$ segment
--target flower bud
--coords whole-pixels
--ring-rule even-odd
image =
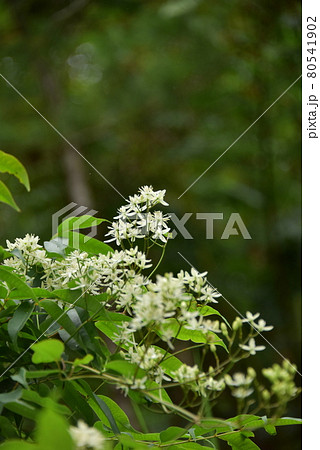
[[[250,377],[254,379],[256,376],[256,371],[251,367],[250,366],[247,370],[247,372],[249,376]]]
[[[226,325],[223,321],[220,326],[222,334],[227,337],[228,337],[228,330]]]
[[[265,401],[269,401],[270,399],[270,395],[269,391],[265,389],[264,391],[263,389],[262,396],[263,400]]]
[[[240,328],[242,327],[242,319],[241,321],[240,317],[235,317],[237,318],[233,321],[232,325],[232,329],[235,331],[236,331]]]

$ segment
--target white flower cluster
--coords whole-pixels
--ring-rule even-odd
[[[160,324],[164,322],[166,318],[170,317],[175,315],[179,303],[185,298],[185,294],[183,290],[183,284],[171,274],[167,274],[164,276],[157,275],[156,279],[156,283],[149,283],[147,286],[147,291],[137,296],[136,302],[132,307],[133,316],[134,316],[130,326],[132,330],[136,331],[153,322]]]
[[[117,389],[119,389],[123,392],[126,397],[130,389],[133,390],[142,390],[146,389],[146,381],[147,383],[149,377],[145,376],[141,378],[133,377],[123,377],[121,381],[119,380],[116,385]]]
[[[274,327],[271,325],[267,326],[265,321],[263,319],[259,319],[258,323],[253,322],[260,316],[260,313],[252,314],[251,312],[247,311],[246,314],[246,318],[241,321],[244,323],[248,323],[255,328],[258,332],[271,331]]]
[[[238,330],[241,342],[236,353],[246,357],[239,348],[252,355],[266,347],[256,344],[254,337],[259,333],[272,330],[273,326],[269,325],[262,319],[257,320],[261,314],[248,312],[244,318],[237,317],[229,328],[223,320],[209,320],[203,310],[218,313],[205,305],[216,303],[221,294],[206,279],[207,272],[200,273],[192,267],[190,272],[181,270],[175,277],[171,272],[163,276],[157,275],[154,282],[142,272],[151,267],[151,262],[147,257],[149,247],[156,244],[164,248],[170,236],[169,218],[160,211],[150,211],[157,205],[168,206],[164,200],[165,190],[154,191],[149,185],[139,189],[139,193],[128,198],[126,205],[120,208],[106,236],[123,249],[105,254],[91,255],[80,250],[69,251],[65,257],[51,258],[40,244],[37,236],[27,234],[23,239],[16,239],[14,243],[7,241],[7,248],[13,255],[3,263],[11,267],[33,287],[35,278],[31,273],[37,273],[37,282],[41,277],[41,287],[53,291],[59,289],[79,290],[94,295],[106,293],[108,305],[128,315],[117,325],[118,335],[114,340],[121,347],[120,356],[144,371],[143,376],[125,376],[117,382],[117,386],[127,394],[130,389],[144,390],[155,382],[162,386],[163,381],[181,384],[183,389],[192,391],[198,395],[216,397],[229,385],[233,396],[239,399],[245,399],[253,393],[252,385],[256,375],[254,369],[249,368],[246,375],[237,371],[232,377],[221,373],[215,345],[217,340],[216,333],[221,333],[231,348]],[[188,340],[194,332],[201,336],[200,343],[207,344],[216,357],[217,364],[216,371],[211,367],[204,373],[202,366],[181,364],[177,370],[170,370],[165,364],[166,358],[172,356],[169,352],[181,331]],[[263,394],[266,398],[273,395],[289,399],[298,393],[293,380],[295,368],[286,362],[282,366],[276,365],[269,369],[264,369],[263,374],[271,383],[270,393],[265,389]],[[71,427],[70,432],[78,449],[101,449],[105,440],[99,431],[79,421],[77,427]],[[246,322],[258,333],[251,331],[246,338],[242,338],[242,328]],[[146,252],[141,252],[134,242],[143,237]],[[159,339],[167,344],[167,350],[154,346]],[[131,248],[125,249],[124,240],[128,240]]]
[[[206,319],[197,311],[189,312],[188,307],[190,301],[194,301],[195,297],[191,294],[186,282],[181,276],[175,277],[170,273],[163,276],[157,275],[155,284],[151,282],[145,286],[146,290],[136,297],[136,301],[132,305],[133,320],[131,321],[130,326],[127,330],[136,331],[152,323],[155,325],[162,325],[169,317],[174,317],[183,322],[186,327],[193,330],[200,330],[207,334],[219,332],[219,322]],[[184,276],[189,279],[194,277],[196,273],[197,279],[204,290],[207,287],[205,278],[201,275],[194,271],[192,276],[185,271]],[[212,301],[212,295],[215,295],[214,288],[209,287],[213,294],[208,296],[202,296],[196,300],[205,303]],[[173,337],[168,329],[162,329],[162,338],[168,342]]]
[[[216,379],[210,374],[214,371],[212,367],[209,368],[209,373],[201,372],[198,365],[190,366],[186,364],[182,364],[179,369],[172,374],[173,380],[180,383],[184,389],[190,389],[195,392],[196,392],[205,397],[207,396],[208,391],[212,391],[219,392],[225,390],[225,381],[222,379]]]
[[[151,186],[144,186],[139,189],[139,194],[129,197],[127,204],[119,208],[117,216],[115,216],[111,226],[109,227],[109,231],[106,235],[107,239],[106,242],[110,242],[114,241],[120,246],[124,240],[128,240],[132,244],[137,239],[148,238],[155,242],[160,241],[165,245],[170,237],[170,229],[167,224],[170,219],[170,216],[164,214],[160,211],[151,212],[150,210],[160,203],[165,206],[169,205],[164,200],[165,190],[154,191]]]
[[[221,333],[220,323],[217,319],[213,321],[209,319],[205,319],[204,315],[201,315],[199,311],[188,311],[188,304],[185,302],[181,302],[181,319],[186,322],[185,328],[192,330],[201,330],[204,334],[217,333]]]
[[[51,263],[51,259],[46,257],[46,251],[42,246],[38,244],[39,240],[39,237],[31,234],[26,234],[25,238],[16,238],[14,242],[6,241],[7,247],[6,251],[12,252],[13,256],[11,258],[7,258],[4,262],[5,266],[11,267],[19,274],[27,280],[25,281],[32,281],[32,279],[28,276],[27,272],[30,267],[35,266],[39,264],[43,267],[47,267]]]
[[[70,428],[70,433],[73,440],[76,446],[76,450],[83,450],[90,449],[99,450],[103,448],[104,446],[105,439],[101,432],[94,428],[88,426],[83,420],[79,420],[76,427],[72,426]]]
[[[135,296],[141,293],[144,285],[149,282],[143,275],[139,274],[140,271],[151,266],[150,261],[146,259],[145,255],[136,248],[128,250],[111,252],[106,255],[90,256],[85,252],[74,251],[63,260],[52,261],[52,263],[45,271],[45,276],[43,281],[44,287],[52,289],[61,289],[65,288],[76,289],[81,289],[94,295],[99,294],[102,290],[111,296],[116,298],[117,306],[124,307],[132,302]]]
[[[227,373],[224,377],[226,383],[231,389],[232,395],[236,398],[242,399],[246,398],[252,394],[254,390],[251,385],[256,376],[256,373],[253,368],[249,367],[247,370],[247,376],[243,373],[239,372],[234,373],[233,378]]]
[[[142,369],[146,370],[150,370],[157,366],[160,361],[163,357],[161,351],[152,346],[146,349],[145,345],[133,347],[133,346],[129,348],[127,353],[124,354],[124,358],[132,363],[138,365]]]
[[[180,272],[178,275],[178,279],[182,281],[188,291],[193,294],[193,296],[201,301],[217,303],[216,299],[222,295],[216,289],[209,285],[206,278],[207,272],[200,273],[192,267],[190,273],[182,270]]]
[[[140,273],[143,270],[151,267],[150,260],[136,247],[125,250],[110,252],[106,255],[102,254],[90,256],[85,252],[75,250],[62,259],[53,259],[46,257],[46,251],[38,243],[39,237],[27,235],[22,239],[18,239],[13,243],[7,242],[8,251],[15,251],[13,257],[6,259],[3,264],[14,268],[15,272],[22,276],[32,285],[32,279],[27,277],[27,270],[36,264],[38,272],[42,273],[41,286],[49,290],[62,289],[80,289],[94,295],[103,291],[116,298],[116,304],[120,307],[125,307],[133,302],[136,296],[143,292],[143,288],[148,282],[147,278]]]

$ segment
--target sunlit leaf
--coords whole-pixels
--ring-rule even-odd
[[[12,155],[4,152],[0,150],[0,172],[6,172],[15,176],[26,188],[29,192],[30,187],[28,175],[26,170],[18,159]]]
[[[16,203],[11,193],[4,183],[0,180],[0,202],[6,203],[7,204],[19,212],[21,210],[20,209]]]
[[[36,364],[43,363],[47,363],[57,361],[60,359],[62,354],[64,350],[64,345],[61,341],[54,339],[47,340],[41,341],[31,346],[34,353],[32,357],[32,362]]]

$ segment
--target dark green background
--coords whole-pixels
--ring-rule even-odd
[[[83,0],[46,2],[33,0],[0,1],[1,72],[125,197],[135,192],[140,185],[151,184],[158,189],[166,189],[170,210],[180,217],[186,212],[194,213],[187,226],[194,240],[184,240],[179,236],[172,242],[160,270],[176,270],[189,268],[176,252],[180,251],[200,271],[208,270],[208,278],[238,310],[260,311],[267,323],[275,324],[275,329],[266,336],[280,352],[300,367],[300,176],[300,123],[301,81],[297,82],[180,200],[181,193],[300,75],[300,3],[292,0],[242,0],[216,1],[193,0],[149,1],[87,1]],[[28,169],[32,189],[30,194],[8,176],[3,176],[23,211],[18,214],[3,204],[0,208],[0,244],[29,232],[37,234],[44,240],[51,237],[51,215],[71,201],[99,210],[98,216],[110,218],[122,203],[121,197],[52,130],[4,81],[0,79],[0,148],[18,157]],[[238,235],[224,241],[220,238],[231,212],[239,212],[253,239],[245,240]],[[214,240],[205,240],[205,222],[195,219],[196,212],[221,212],[225,219],[216,222]],[[299,430],[292,429],[281,432],[277,448],[300,449]],[[281,357],[270,347],[257,358],[257,368],[280,361]],[[222,299],[219,307],[231,321],[235,313]],[[274,448],[275,442],[267,438],[261,441],[261,448]],[[288,415],[300,415],[298,401],[289,410]]]

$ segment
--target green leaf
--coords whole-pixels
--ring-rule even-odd
[[[86,356],[80,359],[81,358],[76,358],[73,363],[73,366],[74,368],[79,366],[80,365],[86,365],[90,363],[94,358],[93,355],[89,354],[86,355]]]
[[[41,305],[46,312],[58,323],[71,335],[75,336],[77,333],[77,329],[76,327],[70,318],[67,314],[63,309],[59,307],[57,303],[51,300],[45,299],[46,300],[42,300]]]
[[[72,304],[76,304],[77,307],[80,307],[89,312],[90,316],[95,316],[95,320],[107,319],[110,313],[105,310],[105,308],[101,308],[101,302],[106,300],[110,297],[108,294],[104,293],[100,295],[91,295],[93,296],[87,294],[83,295],[78,291],[66,289],[61,289],[50,292],[43,289],[37,288],[33,288],[35,294],[39,296],[44,298],[59,299],[65,302]]]
[[[230,327],[230,325],[226,318],[217,310],[207,305],[200,305],[195,301],[193,301],[190,306],[189,309],[189,311],[193,312],[194,311],[198,311],[200,315],[205,316],[216,315],[220,316],[229,327]]]
[[[51,398],[49,397],[45,397],[41,396],[38,392],[32,390],[28,390],[24,389],[22,395],[22,400],[29,402],[34,403],[39,406],[50,409],[58,414],[65,415],[70,415],[71,412],[70,409],[63,405],[56,402]]]
[[[23,440],[10,440],[0,445],[0,449],[3,450],[18,450],[16,449],[23,450],[45,450],[44,448],[39,446],[39,445],[27,442]]]
[[[8,333],[15,346],[17,340],[19,331],[22,329],[30,317],[33,311],[35,304],[29,301],[23,301],[19,306],[14,313],[12,318],[8,321]]]
[[[14,156],[4,152],[0,150],[0,172],[6,172],[13,175],[25,186],[28,191],[30,191],[30,187],[28,175],[26,170],[19,160]]]
[[[37,299],[32,289],[23,281],[16,274],[12,273],[10,269],[4,266],[0,266],[0,280],[6,282],[9,287],[11,292],[9,298],[18,299],[33,299],[36,303]]]
[[[94,393],[88,383],[83,380],[79,380],[74,386],[84,395],[88,395],[88,402],[93,410],[101,420],[105,423],[106,418],[107,420],[107,426],[111,427],[114,434],[119,434],[120,432],[119,428],[113,415],[107,403],[103,402],[105,401]]]
[[[16,430],[13,425],[8,418],[4,416],[0,416],[0,436],[1,436],[6,439],[18,437],[18,435]]]
[[[150,448],[147,444],[143,444],[136,441],[133,438],[129,433],[122,433],[117,437],[119,441],[119,442],[114,448],[114,450],[132,449],[137,450],[146,450]]]
[[[87,236],[81,233],[73,232],[69,232],[67,235],[69,239],[69,247],[83,251],[87,252],[89,254],[95,254],[93,255],[102,254],[107,254],[114,251],[110,246],[92,237]]]
[[[33,379],[47,377],[51,375],[56,374],[62,372],[58,369],[49,369],[47,370],[28,371],[26,373],[26,378],[29,379]]]
[[[276,434],[276,426],[299,425],[302,423],[301,419],[291,418],[283,418],[275,419],[271,418],[269,419],[265,416],[261,417],[254,415],[246,414],[242,414],[235,417],[229,419],[225,422],[231,425],[233,429],[237,429],[241,428],[247,430],[253,430],[261,428],[264,428],[268,433],[273,435]],[[227,427],[224,429],[219,428],[219,432],[228,431]],[[209,423],[210,423],[210,419],[204,419]]]
[[[17,382],[27,389],[28,388],[28,384],[26,378],[26,370],[24,367],[20,367],[19,371],[16,374],[12,375],[11,374],[11,379]]]
[[[263,419],[260,417],[255,415],[249,414],[241,414],[236,416],[229,419],[228,420],[229,424],[230,422],[234,428],[241,428],[245,427],[251,429],[259,427],[263,427],[265,423]]]
[[[180,427],[172,426],[174,427],[169,427],[169,428],[161,432],[160,433],[160,439],[162,443],[166,442],[173,441],[177,440],[183,436],[187,433],[186,429]]]
[[[207,343],[208,341],[207,337],[202,331],[198,330],[191,330],[185,327],[184,325],[180,326],[179,322],[175,318],[168,319],[162,326],[163,331],[170,330],[177,339],[184,341],[191,341],[195,343]],[[227,351],[228,351],[226,346],[224,342],[214,333],[210,333],[210,338],[214,337],[214,340],[210,340],[210,343],[214,343],[215,345],[223,347]],[[158,331],[158,333],[161,337],[161,331]]]
[[[109,371],[111,370],[118,373],[127,378],[129,378],[135,376],[138,378],[143,378],[146,374],[146,372],[135,364],[130,363],[129,361],[121,360],[116,360],[108,362],[105,366],[105,370]]]
[[[204,446],[194,442],[189,442],[181,443],[183,442],[173,445],[169,447],[166,448],[169,450],[179,450],[183,449],[200,450],[204,448],[215,448],[212,444],[210,447]],[[203,442],[202,440],[201,442]]]
[[[20,212],[20,209],[14,200],[11,193],[4,183],[0,180],[0,202],[6,203],[7,204],[17,211]]]
[[[150,394],[147,391],[144,395],[153,402],[157,403],[161,403],[165,402],[168,404],[173,404],[173,403],[171,399],[165,389],[163,388],[157,383],[155,381],[147,380],[146,383],[146,391],[150,390]],[[150,397],[151,393],[152,397]]]
[[[5,404],[11,402],[13,402],[21,398],[22,394],[22,389],[20,388],[17,389],[7,393],[1,393],[0,396],[0,403]]]
[[[130,424],[129,420],[127,416],[121,408],[111,399],[103,395],[96,396],[108,407],[108,411],[112,416],[114,421],[117,425],[119,430],[127,430],[130,428]],[[111,427],[111,424],[109,418],[105,413],[102,408],[103,413],[104,412],[103,417],[99,417],[102,416],[98,414],[99,418],[101,418],[102,422],[109,427]],[[100,409],[103,403],[99,403]]]
[[[1,262],[5,259],[9,258],[13,255],[11,253],[6,250],[5,249],[5,248],[0,245],[0,262]]]
[[[7,290],[5,286],[1,285],[0,286],[0,299],[4,299],[7,298],[8,291]]]
[[[119,326],[124,322],[129,322],[133,319],[123,314],[119,313],[107,312],[107,318],[102,321],[96,321],[95,326],[101,331],[109,338],[113,340],[119,336],[120,330]],[[127,342],[121,342],[121,346],[124,348],[128,348],[129,346]]]
[[[276,435],[277,433],[277,431],[274,425],[268,424],[267,423],[264,427],[264,428],[268,434],[272,435]]]
[[[63,384],[63,400],[77,416],[82,418],[88,425],[92,425],[96,421],[97,417],[93,409],[89,404],[87,399],[88,395],[86,390],[76,381],[71,381]],[[90,386],[82,380],[81,381],[82,384],[87,384],[87,390],[90,391]]]
[[[68,429],[68,424],[66,420],[61,416],[49,409],[42,412],[39,416],[37,426],[36,439],[41,447],[45,448],[47,450],[55,450],[59,449],[66,450],[73,450],[74,446],[73,441]]]
[[[94,217],[90,215],[84,215],[78,216],[70,217],[66,219],[58,226],[57,233],[60,236],[65,237],[69,237],[65,234],[69,231],[81,229],[90,228],[98,225],[106,221],[106,219],[98,218]]]
[[[166,355],[164,359],[160,364],[161,367],[167,375],[171,375],[179,369],[183,364],[179,359],[165,350],[157,346],[151,346],[164,355]]]
[[[270,423],[271,423],[275,426],[279,426],[296,425],[300,425],[302,424],[302,420],[298,418],[284,417],[277,419],[269,419]]]
[[[31,347],[34,352],[32,357],[32,361],[34,364],[54,362],[60,360],[62,354],[64,350],[64,345],[61,341],[54,339],[49,339],[36,343]]]
[[[7,403],[3,406],[10,411],[27,418],[32,420],[36,420],[36,417],[38,409],[31,405],[21,400],[15,400],[17,401]]]
[[[237,431],[233,432],[228,433],[230,434],[217,435],[217,439],[218,438],[225,441],[231,446],[233,450],[259,450],[259,447],[248,437],[253,437],[254,435],[252,432],[248,431]]]

